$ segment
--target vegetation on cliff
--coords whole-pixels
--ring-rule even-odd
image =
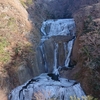
[[[90,84],[91,84],[93,92],[93,95],[98,95],[98,94],[100,91],[100,71],[99,73],[100,69],[100,26],[99,28],[100,24],[98,21],[94,20],[91,17],[93,16],[88,16],[86,20],[84,22],[84,27],[82,35],[80,37],[80,46],[81,48],[79,52],[81,55],[83,59],[83,67],[89,67],[90,73],[90,78],[88,79],[89,83]]]
[[[0,3],[0,94],[0,100],[3,99],[3,94],[8,93],[14,88],[19,85],[21,84],[18,77],[18,70],[19,66],[26,62],[26,66],[28,61],[34,56],[33,46],[29,40],[26,36],[29,36],[29,34],[31,30],[31,25],[29,21],[28,20],[28,16],[27,12],[23,7],[18,0],[1,0]]]
[[[20,1],[23,6],[23,7],[28,8],[28,5],[29,7],[32,3],[32,0],[20,0]]]

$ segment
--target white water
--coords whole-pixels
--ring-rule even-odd
[[[79,83],[75,84],[75,81],[66,79],[64,78],[59,78],[59,81],[55,81],[50,78],[47,74],[41,74],[41,75],[37,77],[32,80],[30,80],[26,83],[24,85],[20,86],[13,90],[9,96],[9,100],[50,100],[50,98],[56,98],[52,100],[69,100],[70,98],[70,96],[76,96],[80,98],[82,97],[80,96],[85,96],[85,95]],[[57,99],[58,98],[60,99]]]
[[[55,44],[54,56],[54,68],[53,73],[57,75],[58,74],[59,74],[57,67],[57,54],[58,50],[57,52],[58,48],[58,44],[56,43]]]
[[[41,30],[43,34],[43,36],[47,36],[50,37],[56,35],[54,36],[59,35],[71,35],[69,34],[75,35],[75,24],[74,19],[59,19],[57,20],[50,20],[44,21],[42,25]],[[45,30],[45,28],[48,26],[50,26],[50,31],[47,33]],[[74,31],[70,33],[71,30]]]
[[[42,53],[42,54],[44,61],[44,65],[46,72],[48,68],[47,69],[47,65],[44,52],[43,50],[43,46],[39,45],[41,46],[39,46]]]
[[[74,41],[74,39],[70,41],[69,41],[67,45],[68,53],[66,57],[65,63],[65,67],[68,67],[70,61],[70,57],[73,45]]]
[[[80,98],[83,96],[85,96],[85,94],[82,89],[79,83],[76,83],[76,81],[58,77],[58,80],[55,80],[46,73],[42,74],[41,75],[34,78],[25,83],[25,84],[18,87],[13,90],[12,91],[9,96],[9,100],[52,100],[70,100],[70,96],[76,96]],[[60,19],[58,20],[48,20],[44,22],[43,23],[41,30],[43,34],[42,40],[41,38],[42,43],[50,37],[60,35],[66,36],[69,35],[75,36],[75,24],[73,19]],[[65,67],[68,67],[70,59],[71,52],[74,41],[74,39],[73,39],[67,43],[63,42],[66,58],[65,63]],[[57,65],[57,55],[59,46],[56,42],[55,44],[54,55],[53,73],[56,75],[60,73],[59,72],[58,70],[60,66]],[[46,63],[44,51],[42,45],[40,45],[40,48],[42,52],[44,61],[45,61],[44,67],[46,68],[48,67]],[[46,32],[46,29],[48,27],[50,28],[48,28]],[[67,54],[66,52],[67,50]]]

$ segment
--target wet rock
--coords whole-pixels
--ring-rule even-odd
[[[50,77],[51,77],[52,80],[59,81],[59,75],[57,75],[50,73],[52,74],[46,74]]]
[[[31,69],[27,66],[24,64],[23,64],[18,67],[18,71],[17,71],[20,84],[26,83],[25,82],[33,77],[33,74],[32,69]]]

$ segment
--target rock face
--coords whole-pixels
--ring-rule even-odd
[[[95,43],[93,42],[94,41],[90,42],[90,38],[94,39],[96,44],[94,44],[99,46],[99,45],[97,41],[99,40],[100,36],[99,32],[100,28],[100,3],[97,3],[92,5],[86,6],[80,9],[75,13],[74,14],[74,18],[76,23],[77,31],[77,38],[75,42],[73,53],[73,59],[76,59],[78,63],[77,62],[76,68],[79,70],[77,71],[76,72],[74,68],[74,70],[69,72],[70,73],[72,73],[72,75],[67,73],[66,77],[67,75],[68,77],[68,74],[71,79],[76,79],[81,82],[84,89],[88,95],[90,94],[94,96],[95,97],[100,98],[99,93],[100,93],[100,89],[94,89],[96,85],[97,87],[99,83],[100,85],[99,77],[100,76],[96,77],[96,73],[98,73],[98,75],[100,75],[99,68],[96,68],[94,72],[91,68],[94,66],[92,65],[93,64],[94,64],[95,67],[95,64],[99,64],[95,61],[94,63],[92,62],[91,61],[92,57],[94,59],[100,55],[98,52],[99,50],[99,47],[97,47],[98,49],[96,49],[96,47],[91,43]],[[86,56],[85,56],[81,53],[80,52],[81,49],[86,46],[88,46],[91,45],[91,46],[94,50],[98,50],[96,52],[94,51],[96,56],[94,56],[91,54],[95,54],[91,51],[92,49],[87,48],[89,49],[86,50],[90,50],[89,53],[90,53],[91,57],[89,61],[85,60],[84,61],[84,57],[88,57]],[[71,77],[75,75],[80,75],[80,71],[82,76],[80,77],[76,76],[78,77]],[[82,62],[93,63],[91,64],[91,65],[85,63],[85,67],[84,65],[83,67],[84,63]],[[84,46],[82,44],[83,42]],[[91,85],[89,84],[90,82],[91,84]],[[82,67],[80,68],[81,65]],[[98,67],[97,65],[96,67]],[[83,75],[82,73],[83,71]],[[84,82],[85,80],[85,84]],[[90,89],[91,87],[91,91]]]
[[[73,13],[74,13],[79,9],[84,6],[91,5],[99,2],[100,0],[88,0],[90,1],[84,0],[78,0],[80,1],[74,0],[62,0],[64,1],[60,0],[55,0],[57,1],[53,0],[47,0],[49,1],[45,0],[40,1],[42,0],[33,0],[34,4],[35,5],[33,5],[28,9],[31,10],[31,14],[30,14],[31,16],[30,17],[34,19],[37,19],[33,21],[37,22],[35,21],[37,20],[41,20],[37,17],[38,18],[34,17],[36,16],[32,17],[33,16],[32,14],[36,15],[37,14],[41,19],[45,20],[45,18],[48,19],[56,19],[72,17]],[[37,10],[38,8],[38,12]],[[56,5],[58,6],[55,6]],[[32,12],[33,11],[35,12]]]
[[[65,53],[64,44],[64,43],[67,44],[70,40],[74,39],[74,36],[61,36],[57,35],[59,36],[53,36],[48,39],[49,40],[44,41],[43,45],[41,45],[43,49],[43,51],[43,52],[42,52],[39,46],[37,50],[38,50],[38,56],[37,54],[38,58],[38,64],[40,65],[38,65],[42,72],[43,69],[44,71],[45,72],[51,73],[53,71],[54,61],[54,57],[55,43],[57,43],[59,48],[58,49],[57,60],[58,58],[57,64],[58,62],[57,66],[63,66],[64,68],[65,64],[66,56],[68,54]],[[45,58],[47,65],[45,65],[49,67],[45,69],[44,66],[45,61],[43,59],[43,53],[44,51],[46,53],[44,55],[47,57]],[[68,52],[67,50],[66,52]]]
[[[37,62],[38,60],[38,65],[42,72],[43,72],[44,69],[44,72],[48,73],[52,73],[54,69],[54,67],[59,69],[59,67],[70,67],[69,65],[71,52],[73,44],[75,37],[75,24],[73,19],[61,19],[55,20],[51,19],[53,20],[48,20],[43,22],[41,30],[43,35],[42,36],[42,40],[41,38],[40,44],[38,48],[37,55],[38,59]],[[48,28],[49,31],[45,30]]]

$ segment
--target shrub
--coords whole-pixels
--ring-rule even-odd
[[[28,0],[24,1],[25,0],[20,0],[20,1],[23,6],[23,7],[28,8],[26,7],[32,4],[32,0]]]

